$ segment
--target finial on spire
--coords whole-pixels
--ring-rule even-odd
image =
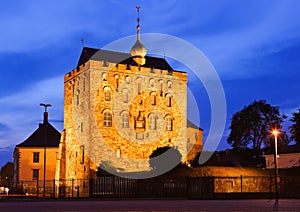
[[[138,26],[139,26],[140,20],[139,14],[141,6],[140,8],[140,6],[136,6],[137,11],[138,15],[137,22],[138,22]]]
[[[137,28],[137,38],[136,42],[132,48],[131,49],[130,53],[134,60],[138,65],[142,65],[145,64],[146,49],[143,45],[140,40],[140,18],[139,14],[141,6],[136,6],[137,11],[138,15],[137,22],[138,23]]]

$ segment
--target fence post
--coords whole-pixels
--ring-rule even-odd
[[[243,179],[241,174],[240,179],[240,189],[241,195],[241,199],[243,199],[243,194],[242,196],[243,188],[243,183],[242,185]]]
[[[72,179],[72,186],[71,190],[72,194],[71,192],[71,196],[73,199],[73,195],[74,183],[74,179]]]
[[[37,190],[36,192],[37,194],[37,198],[39,198],[39,180],[37,178],[36,182],[36,186]]]

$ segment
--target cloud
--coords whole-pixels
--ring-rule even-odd
[[[51,78],[46,80],[39,81],[33,84],[26,89],[12,95],[4,97],[0,99],[0,104],[2,108],[0,112],[1,122],[1,127],[6,131],[5,135],[7,135],[0,139],[0,148],[4,148],[21,142],[24,140],[38,127],[38,123],[42,121],[43,114],[43,109],[39,105],[41,102],[50,103],[52,104],[52,108],[48,110],[50,119],[58,120],[62,120],[63,108],[63,78],[64,77],[60,76],[55,78]],[[62,122],[54,122],[53,124],[58,127],[58,130],[62,130]]]

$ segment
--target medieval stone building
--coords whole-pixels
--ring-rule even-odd
[[[159,147],[173,147],[179,151],[182,156],[182,163],[188,163],[202,150],[202,130],[187,121],[187,73],[173,70],[166,60],[162,58],[146,56],[146,49],[140,41],[140,25],[137,29],[137,39],[129,54],[85,47],[82,51],[77,67],[65,75],[64,80],[64,130],[62,134],[59,151],[60,158],[57,164],[56,179],[84,179],[95,176],[97,170],[100,165],[113,173],[130,172],[141,172],[150,171],[149,160],[150,155]]]

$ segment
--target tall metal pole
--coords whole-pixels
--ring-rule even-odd
[[[275,172],[275,193],[276,191],[275,196],[276,200],[275,201],[275,205],[278,205],[278,201],[279,197],[278,192],[278,163],[277,148],[277,136],[278,132],[279,131],[275,130],[273,132],[275,139],[275,152],[274,156]]]
[[[46,181],[46,146],[47,132],[48,118],[47,107],[51,107],[53,105],[49,104],[40,103],[40,106],[43,106],[45,108],[44,115],[43,125],[44,129],[44,162],[43,166],[44,164],[43,170],[44,168],[43,177],[43,197],[45,197]]]

